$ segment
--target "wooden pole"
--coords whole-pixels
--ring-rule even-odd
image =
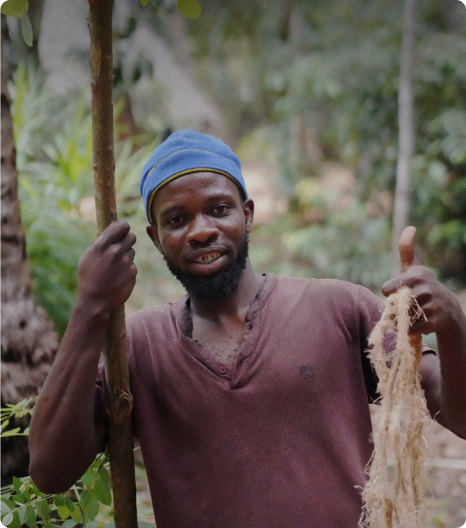
[[[415,137],[414,116],[413,74],[414,64],[415,33],[416,15],[416,0],[405,0],[403,16],[402,42],[398,100],[398,126],[399,130],[398,149],[398,158],[396,170],[396,184],[393,209],[393,220],[391,250],[391,273],[393,277],[399,274],[399,263],[398,244],[402,231],[408,224],[409,214],[411,207],[411,163],[414,150]]]
[[[114,167],[114,144],[112,91],[113,81],[112,28],[113,0],[89,0],[90,60],[92,101],[93,161],[97,223],[98,233],[102,232],[109,224],[117,219]],[[114,502],[114,518],[116,528],[137,528],[136,496],[132,428],[132,397],[129,386],[129,376],[126,346],[125,313],[123,306],[112,314],[103,351],[105,359],[105,371],[109,397],[109,440],[110,462]]]

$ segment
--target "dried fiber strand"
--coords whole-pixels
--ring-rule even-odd
[[[374,328],[369,339],[370,348],[368,355],[379,379],[378,390],[381,396],[380,420],[373,434],[374,452],[367,466],[366,471],[369,477],[362,494],[364,504],[358,528],[427,528],[427,512],[424,502],[426,480],[425,463],[427,459],[427,446],[423,433],[424,425],[429,419],[424,393],[421,387],[418,369],[422,354],[422,340],[420,335],[409,334],[410,323],[425,316],[421,309],[407,287],[403,287],[387,298],[381,319]],[[396,348],[387,354],[384,349],[384,338],[392,332],[396,332]],[[389,468],[388,461],[393,461],[393,467]]]

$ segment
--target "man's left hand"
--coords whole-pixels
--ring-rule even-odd
[[[448,332],[454,314],[461,310],[458,301],[452,292],[436,280],[432,272],[427,268],[421,265],[414,254],[414,240],[417,228],[409,226],[404,229],[399,242],[399,250],[402,270],[401,275],[386,282],[382,287],[382,293],[387,296],[393,293],[402,286],[408,286],[426,316],[426,320],[422,319],[414,322],[411,329],[413,333],[429,334],[433,332],[440,333]]]

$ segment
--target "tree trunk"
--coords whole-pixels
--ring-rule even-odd
[[[89,0],[90,57],[92,102],[92,130],[95,195],[98,232],[103,231],[109,224],[117,219],[114,167],[114,141],[112,91],[113,79],[112,20],[113,0]],[[129,386],[129,376],[126,346],[125,314],[123,306],[112,314],[103,351],[105,359],[105,373],[109,396],[109,440],[110,462],[114,501],[114,518],[116,528],[137,528],[135,473],[134,464],[132,426],[132,397]]]
[[[7,90],[8,70],[7,64],[2,53],[1,64],[1,120],[2,124],[1,139],[1,275],[2,281],[1,298],[2,302],[1,311],[2,330],[1,345],[1,360],[2,364],[1,379],[1,403],[2,407],[7,403],[16,403],[25,398],[37,395],[46,378],[58,347],[58,338],[50,321],[44,310],[36,304],[31,290],[32,276],[26,257],[25,235],[20,216],[20,206],[17,190],[16,152],[14,143],[9,94]],[[28,474],[29,455],[26,437],[2,438],[2,485],[7,484],[13,476],[23,476]],[[22,419],[21,426],[26,427],[28,420]]]
[[[408,223],[411,204],[411,162],[414,149],[414,116],[413,93],[413,73],[414,59],[416,0],[405,0],[403,19],[402,44],[398,102],[398,118],[399,134],[398,159],[396,171],[396,183],[393,213],[392,246],[392,277],[400,273],[398,243],[402,232]]]

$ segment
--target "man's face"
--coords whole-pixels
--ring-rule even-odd
[[[253,200],[242,201],[239,190],[235,183],[225,176],[215,173],[203,172],[190,174],[177,178],[160,189],[155,196],[152,206],[154,225],[147,228],[147,232],[165,259],[170,270],[193,297],[205,302],[225,299],[237,289],[241,275],[246,264],[248,249],[248,234],[252,228],[253,214]]]

